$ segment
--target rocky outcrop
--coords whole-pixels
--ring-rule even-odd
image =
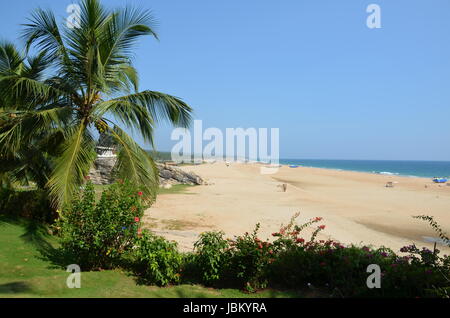
[[[107,185],[113,183],[114,181],[112,174],[113,169],[117,161],[117,157],[100,157],[95,160],[94,165],[90,170],[89,177],[92,182],[97,185]]]
[[[176,167],[165,164],[157,164],[157,166],[159,171],[160,183],[162,186],[179,184],[194,185],[200,185],[204,184],[204,180],[199,176],[192,172],[186,172]]]
[[[204,184],[204,180],[196,174],[191,172],[189,173],[170,165],[164,164],[157,164],[160,180],[160,185],[166,188],[176,184],[196,185],[200,185]],[[95,184],[100,185],[105,185],[113,183],[114,181],[112,174],[113,169],[117,161],[117,157],[98,157],[91,169],[89,175],[90,180]]]

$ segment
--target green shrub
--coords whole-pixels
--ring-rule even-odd
[[[64,208],[55,227],[58,231],[61,239],[61,249],[72,257],[74,263],[78,264],[84,270],[111,268],[117,266],[123,254],[132,247],[140,230],[140,223],[144,209],[141,198],[142,194],[133,186],[127,182],[117,183],[111,186],[103,192],[100,200],[96,202],[93,184],[89,182],[83,191],[78,194],[69,206]]]
[[[223,238],[224,234],[223,232],[203,232],[200,236],[198,241],[194,243],[195,253],[192,258],[192,262],[194,266],[192,266],[194,272],[201,277],[200,280],[207,285],[212,285],[224,278],[223,277],[224,270],[226,267],[230,256],[226,254],[229,247],[228,241]]]
[[[276,239],[272,242],[259,240],[258,236],[259,224],[252,234],[247,233],[232,240],[224,240],[222,232],[203,233],[196,245],[196,252],[190,260],[193,267],[197,266],[203,281],[212,282],[217,286],[224,285],[237,288],[243,288],[250,292],[267,287],[287,289],[320,288],[331,296],[344,297],[421,297],[445,295],[448,291],[448,279],[450,272],[450,260],[448,256],[440,257],[437,249],[431,251],[425,248],[419,250],[415,246],[405,247],[400,251],[409,253],[409,256],[400,256],[387,248],[374,248],[367,246],[346,246],[332,240],[316,240],[318,233],[324,229],[325,225],[317,225],[323,218],[314,218],[301,225],[295,225],[296,214],[288,225],[281,227],[280,231],[272,234]],[[367,267],[372,264],[380,265],[381,272],[381,289],[371,289],[367,287]],[[313,233],[308,240],[299,236],[306,227],[313,228]]]
[[[345,246],[337,242],[330,240],[326,241],[299,243],[279,252],[276,258],[269,268],[269,279],[271,284],[275,286],[282,286],[285,288],[305,288],[311,286],[328,290],[336,296],[353,296],[366,294],[371,291],[366,285],[366,281],[369,274],[365,271],[370,264],[378,264],[382,269],[393,263],[393,255],[388,249],[373,249],[369,247]]]
[[[261,241],[257,236],[260,226],[258,223],[252,234],[246,233],[242,236],[236,237],[234,241],[230,244],[231,247],[228,253],[229,261],[228,275],[234,280],[238,287],[243,288],[250,292],[254,291],[261,288],[266,288],[268,283],[266,274],[267,266],[271,261],[274,255],[273,247],[271,243]]]
[[[273,242],[274,258],[268,267],[267,272],[269,283],[272,287],[293,288],[303,288],[312,286],[330,291],[332,295],[350,297],[423,297],[430,296],[436,289],[435,295],[445,290],[450,272],[450,260],[448,256],[439,257],[439,250],[432,251],[425,248],[420,250],[413,245],[402,248],[401,252],[411,254],[407,256],[399,256],[389,249],[385,248],[376,249],[365,246],[346,246],[331,240],[317,242],[315,238],[323,226],[317,227],[309,241],[298,237],[302,229],[322,220],[321,218],[315,218],[301,226],[293,225],[294,217],[290,225],[273,234],[278,239]],[[381,271],[381,289],[369,289],[366,284],[368,275],[366,271],[370,264],[379,264]]]
[[[46,191],[38,189],[39,190],[20,191],[6,188],[2,188],[0,191],[0,213],[6,215],[13,217],[21,217],[49,224],[53,223],[57,216],[56,211],[52,207]]]
[[[139,277],[139,281],[149,284],[155,284],[159,286],[166,286],[170,284],[180,283],[182,261],[183,259],[182,254],[177,249],[177,244],[173,242],[170,242],[162,237],[156,236],[147,231],[144,231],[142,236],[138,238],[132,253],[133,257],[134,270]]]

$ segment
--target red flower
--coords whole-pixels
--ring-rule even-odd
[[[141,191],[139,191],[138,194],[138,196],[143,196],[143,192]]]
[[[135,217],[134,219],[136,223],[140,222],[140,218],[139,217]]]
[[[326,226],[325,225],[321,225],[320,227],[319,225],[319,229],[323,230],[323,228],[324,230]]]
[[[316,222],[322,221],[324,219],[321,217],[317,217],[313,220]]]
[[[295,241],[298,243],[303,243],[306,241],[302,238],[299,238]]]
[[[260,249],[264,248],[263,247],[261,243],[259,244],[258,245],[259,250]]]

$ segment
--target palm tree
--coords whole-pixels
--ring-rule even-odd
[[[192,109],[177,97],[150,90],[138,91],[138,72],[133,66],[132,49],[137,40],[143,36],[158,37],[152,27],[154,21],[149,11],[128,7],[116,10],[108,10],[97,0],[84,0],[80,3],[81,11],[79,25],[75,28],[58,25],[52,12],[39,9],[33,13],[28,23],[24,25],[23,37],[26,41],[27,53],[32,46],[40,53],[37,57],[25,59],[11,45],[5,44],[0,49],[0,74],[0,158],[11,158],[12,154],[23,153],[28,145],[43,145],[39,148],[51,153],[51,170],[46,186],[56,205],[60,206],[68,202],[87,174],[95,159],[94,129],[110,135],[119,146],[117,169],[118,176],[141,186],[146,197],[154,197],[158,183],[158,174],[153,159],[124,131],[125,127],[140,134],[144,141],[153,145],[153,129],[158,122],[166,120],[176,126],[187,127],[191,120]]]
[[[45,188],[51,173],[51,163],[49,159],[57,144],[62,141],[62,134],[50,134],[51,130],[41,131],[33,129],[38,119],[34,116],[45,115],[44,111],[38,115],[31,107],[32,103],[27,96],[14,96],[8,86],[8,82],[1,80],[0,85],[0,134],[2,138],[0,157],[0,186],[5,187],[11,187],[15,182],[28,185],[31,180],[40,188]],[[13,75],[31,79],[39,77],[44,68],[42,67],[45,63],[42,53],[36,57],[23,57],[11,43],[3,42],[0,46],[0,80]],[[23,135],[26,131],[34,132],[26,142],[14,143],[20,141],[18,133]]]

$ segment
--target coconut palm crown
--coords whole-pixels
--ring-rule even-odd
[[[82,183],[96,157],[93,132],[97,129],[100,133],[107,134],[119,145],[116,171],[119,178],[126,179],[139,185],[147,197],[154,197],[158,182],[158,173],[153,161],[146,151],[141,148],[125,130],[140,134],[145,142],[153,145],[153,131],[156,124],[165,120],[176,126],[186,127],[190,124],[192,109],[177,97],[150,90],[139,91],[138,74],[133,65],[133,47],[142,36],[158,37],[153,28],[154,20],[149,11],[127,7],[116,10],[107,9],[97,0],[84,0],[80,3],[81,11],[78,26],[70,27],[65,24],[59,25],[51,11],[39,9],[34,12],[24,28],[22,36],[26,43],[26,53],[22,54],[10,43],[0,43],[0,160],[11,163],[19,162],[14,171],[23,171],[32,166],[24,165],[31,148],[40,154],[41,158],[50,161],[44,170],[47,176],[45,186],[57,206],[67,203]],[[31,49],[40,53],[34,57],[28,56]]]

